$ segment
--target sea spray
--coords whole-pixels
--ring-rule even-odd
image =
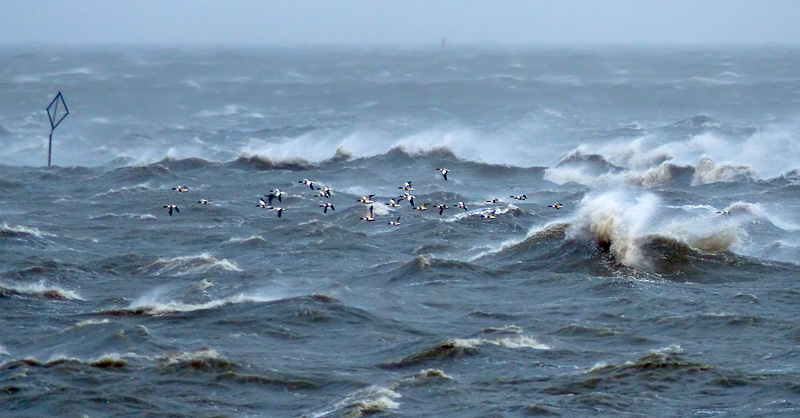
[[[627,266],[634,267],[642,267],[644,262],[636,242],[637,238],[642,237],[653,223],[659,209],[660,200],[655,194],[647,193],[638,195],[622,190],[618,190],[597,195],[593,194],[585,197],[580,203],[578,211],[573,222],[568,231],[570,238],[587,239],[606,249],[615,256],[617,261]]]

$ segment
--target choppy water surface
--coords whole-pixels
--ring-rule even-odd
[[[246,49],[115,48],[73,49],[4,47],[0,53],[0,411],[9,416],[357,417],[362,416],[795,416],[800,413],[800,286],[800,257],[798,108],[800,103],[800,51],[793,49],[436,49],[368,48]],[[46,165],[49,124],[44,108],[60,89],[72,112],[54,134],[53,168]],[[270,203],[283,211],[258,206],[276,188],[284,194]],[[411,182],[414,205],[402,198],[404,183]],[[356,202],[372,194],[373,204]]]

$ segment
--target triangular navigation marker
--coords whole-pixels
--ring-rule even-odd
[[[51,164],[52,144],[52,136],[55,129],[66,117],[70,113],[61,92],[59,91],[47,108],[48,115],[51,126],[48,154],[48,168]],[[63,109],[63,113],[59,114],[61,106]]]

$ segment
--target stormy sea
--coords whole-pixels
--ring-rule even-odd
[[[361,46],[236,47],[0,46],[0,416],[17,417],[617,417],[800,417],[800,49],[784,47],[453,47]],[[64,99],[50,108],[58,125],[53,131],[46,109],[59,91]],[[52,131],[52,166],[46,165]]]

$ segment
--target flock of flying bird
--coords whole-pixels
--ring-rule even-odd
[[[386,205],[398,208],[405,199],[409,202],[412,208],[421,211],[428,210],[428,202],[417,207],[414,202],[415,197],[410,192],[415,190],[412,186],[412,181],[407,181],[403,186],[397,187],[403,190],[403,195],[392,199]],[[286,193],[277,188],[260,198],[257,207],[276,211],[280,219],[285,209],[281,207],[273,206],[273,201],[282,202],[282,198]],[[375,221],[373,194],[359,198],[357,202],[370,205],[365,216],[359,219],[369,222]],[[314,182],[308,179],[297,181],[309,186],[311,190],[318,191],[317,197],[324,197],[328,199],[332,196],[333,189],[325,186],[314,188]],[[168,211],[170,216],[181,211],[176,204],[163,205]],[[335,212],[334,203],[324,203],[319,205],[325,214],[330,209]],[[481,217],[487,219],[496,219],[496,209],[489,212],[482,213]],[[439,210],[439,216],[450,207],[445,204],[433,205]],[[444,168],[436,168],[447,182],[447,175],[451,170]],[[187,186],[178,186],[171,189],[181,193],[190,191]],[[509,196],[516,200],[526,200],[527,196],[525,194]],[[468,209],[464,202],[459,202],[455,207],[467,211]],[[564,206],[559,202],[547,206],[556,209],[560,209]],[[387,223],[394,226],[400,225],[400,216],[393,221]],[[210,200],[202,199],[196,203],[207,205],[212,203]],[[485,202],[494,204],[501,203],[500,199],[496,198]]]

